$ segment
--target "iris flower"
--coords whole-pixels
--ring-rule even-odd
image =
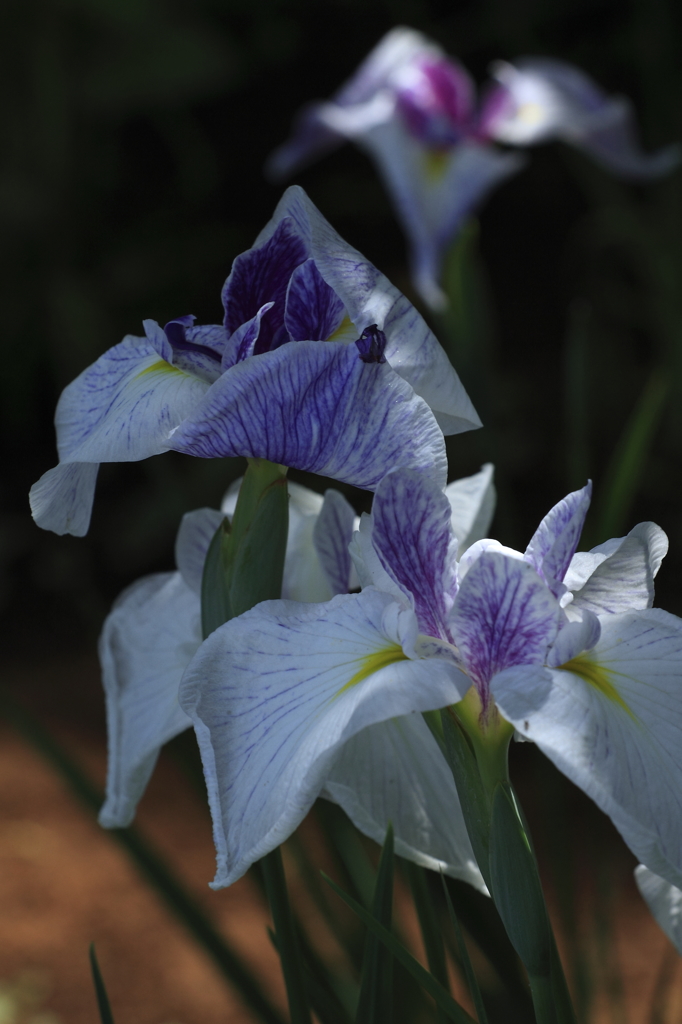
[[[99,821],[109,828],[129,825],[152,772],[162,745],[192,724],[178,703],[178,690],[184,672],[201,642],[200,592],[204,558],[211,539],[224,514],[233,514],[238,484],[227,494],[221,511],[203,508],[185,516],[178,534],[175,553],[178,571],[144,577],[123,593],[106,621],[100,642],[109,736],[109,766],[106,801]],[[453,780],[421,718],[377,728],[357,741],[347,752],[347,757],[361,761],[382,792],[358,782],[350,764],[340,763],[329,777],[324,795],[338,802],[361,830],[381,843],[389,821],[393,821],[398,851],[424,865],[436,867],[483,887],[461,816]],[[330,489],[322,496],[290,482],[290,522],[282,592],[286,602],[321,602],[358,586],[348,547],[357,521],[353,509],[338,491]],[[486,465],[480,473],[447,486],[451,520],[462,550],[487,531],[494,507],[491,465]]]
[[[55,414],[60,464],[43,475],[30,492],[35,522],[57,533],[86,534],[89,524],[99,463],[135,461],[172,449],[205,458],[242,455],[262,458],[372,489],[390,467],[427,465],[445,483],[447,468],[443,436],[480,426],[480,421],[445,353],[419,314],[382,274],[336,234],[299,187],[289,189],[252,248],[236,258],[221,294],[225,313],[223,325],[194,326],[194,316],[180,316],[161,329],[154,320],[144,321],[146,338],[129,336],[102,356],[63,391]]]
[[[320,792],[338,793],[338,773],[374,807],[384,809],[394,792],[385,783],[384,761],[390,744],[393,757],[409,758],[418,743],[423,755],[428,739],[420,712],[443,708],[465,699],[477,707],[481,731],[499,714],[539,748],[608,814],[640,861],[676,885],[682,880],[682,620],[653,607],[653,578],[667,547],[664,534],[652,524],[640,524],[631,534],[574,557],[590,496],[590,486],[567,496],[544,519],[523,554],[486,539],[473,543],[458,560],[448,498],[426,474],[407,470],[388,474],[376,490],[371,517],[364,517],[351,547],[363,590],[318,604],[268,601],[217,629],[199,648],[183,678],[179,700],[196,727],[208,785],[218,856],[217,886],[228,885],[293,831]],[[444,779],[444,763],[434,739],[426,778]],[[410,809],[418,823],[423,793]]]
[[[413,283],[426,303],[437,310],[447,302],[438,284],[444,251],[470,213],[494,187],[523,166],[523,157],[494,147],[495,141],[514,146],[526,146],[557,138],[581,148],[614,173],[637,180],[668,172],[680,160],[676,146],[650,156],[639,150],[630,103],[622,97],[609,97],[579,69],[557,60],[528,58],[515,65],[499,62],[492,67],[495,82],[477,107],[474,84],[465,68],[423,35],[405,27],[389,32],[329,102],[312,104],[301,112],[290,140],[272,154],[266,169],[273,178],[284,178],[349,138],[360,145],[376,163],[396,206],[396,211],[410,242]]]

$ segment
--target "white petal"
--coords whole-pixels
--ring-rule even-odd
[[[209,546],[220,524],[225,517],[223,512],[209,508],[202,508],[185,514],[181,521],[175,544],[175,559],[177,567],[188,587],[200,597],[204,565]]]
[[[658,924],[675,946],[678,951],[682,956],[682,889],[672,885],[643,865],[639,865],[634,872],[637,885],[651,912]]]
[[[177,572],[144,577],[121,595],[105,622],[99,645],[107,710],[109,760],[105,803],[100,813],[100,823],[106,827],[124,827],[130,823],[155,765],[161,745],[191,725],[178,703],[178,688],[183,674],[201,641],[199,600]]]
[[[495,699],[504,714],[526,738],[533,740],[562,771],[578,785],[609,815],[638,859],[672,883],[682,886],[682,620],[657,609],[601,617],[602,637],[593,651],[570,663],[571,670],[511,670],[500,674],[490,683]]]
[[[31,511],[36,524],[42,528],[53,531],[59,535],[70,534],[81,537],[86,535],[89,527],[99,463],[62,463],[48,471],[32,486],[29,496]]]
[[[496,493],[493,481],[494,468],[492,463],[486,463],[477,474],[454,481],[446,486],[445,493],[450,503],[452,511],[451,524],[459,544],[458,557],[473,543],[487,536],[489,527],[493,517],[496,501]]]
[[[471,847],[451,771],[421,716],[413,714],[370,726],[358,733],[346,743],[331,771],[323,794],[340,805],[359,830],[381,844],[389,823],[393,825],[397,853],[421,865],[466,881],[482,891],[486,890]]]
[[[566,587],[573,592],[572,608],[589,610],[599,614],[613,614],[652,607],[654,595],[654,578],[668,547],[668,541],[664,532],[653,523],[639,523],[626,537],[610,541],[587,553],[576,553],[565,578]]]
[[[341,595],[324,605],[307,605],[290,602],[266,602],[219,628],[203,643],[183,679],[180,702],[193,721],[201,749],[213,818],[218,865],[214,888],[231,884],[256,860],[281,843],[297,827],[321,791],[342,745],[361,729],[394,716],[446,706],[458,698],[457,670],[443,660],[395,660],[413,652],[417,626],[412,612],[403,610],[389,597],[370,590],[358,595]]]

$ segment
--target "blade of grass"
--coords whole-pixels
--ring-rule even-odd
[[[430,972],[446,990],[450,991],[445,950],[441,926],[435,911],[429,887],[426,869],[408,860],[402,860],[401,865],[409,884],[418,918],[428,964]],[[437,1012],[439,1024],[447,1019],[440,1008]]]
[[[312,1024],[307,994],[303,978],[303,970],[297,934],[290,906],[280,847],[262,858],[261,863],[268,899],[275,927],[275,933],[287,994],[291,1024]]]
[[[313,1011],[323,1024],[352,1024],[353,1016],[342,1003],[330,981],[329,973],[320,960],[313,953],[311,957],[311,950],[304,940],[303,936],[299,934],[299,938],[301,946],[303,974],[309,1001]],[[279,956],[280,952],[275,932],[268,927],[267,932],[274,949]]]
[[[443,875],[441,874],[442,884],[449,916],[455,936],[461,962],[464,968],[468,987],[473,1000],[477,1015],[479,1024],[488,1024],[488,1020],[484,1002],[475,973],[473,969],[458,917],[457,916]]]
[[[89,945],[89,956],[101,1024],[114,1024],[114,1020],[109,1001],[108,996],[96,956],[94,942]]]
[[[355,1020],[355,1024],[389,1024],[392,1018],[392,954],[373,933],[366,936],[359,997]],[[389,825],[381,856],[372,902],[372,914],[386,929],[390,930],[392,922],[394,847],[392,826]]]
[[[438,1007],[442,1008],[446,1015],[457,1024],[477,1024],[473,1019],[397,939],[394,935],[379,922],[355,900],[347,894],[323,872],[323,877],[337,894],[358,916],[369,929],[384,943],[394,956],[426,991],[432,996]]]
[[[261,983],[218,933],[210,919],[170,870],[159,853],[133,828],[109,830],[108,835],[123,847],[142,875],[162,899],[168,908],[212,959],[224,977],[231,983],[258,1018],[268,1024],[285,1024],[284,1019],[263,993]],[[103,794],[92,783],[59,744],[35,718],[4,692],[0,691],[0,712],[47,762],[53,767],[71,791],[95,817],[104,800]]]

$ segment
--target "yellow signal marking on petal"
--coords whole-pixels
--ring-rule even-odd
[[[384,667],[402,660],[408,660],[401,647],[395,643],[373,653],[362,659],[361,667],[343,687],[338,691],[337,696],[353,687]]]
[[[611,674],[608,669],[583,654],[558,667],[562,670],[572,672],[578,675],[610,700],[626,711],[632,719],[636,720],[635,716],[626,703],[610,679]]]
[[[351,320],[348,314],[345,314],[340,324],[326,340],[329,341],[353,341],[358,335],[357,329]]]
[[[437,181],[443,177],[447,168],[450,152],[448,149],[428,149],[424,155],[425,168],[427,177],[433,181]]]
[[[530,101],[520,105],[517,109],[516,116],[520,122],[529,127],[533,127],[540,123],[546,116],[546,110],[540,103]]]
[[[138,378],[142,376],[153,372],[172,373],[177,373],[184,374],[184,372],[178,368],[173,366],[163,359],[159,360],[143,370],[137,375]]]

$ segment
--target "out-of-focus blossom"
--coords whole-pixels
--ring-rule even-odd
[[[348,139],[358,142],[375,161],[389,189],[410,244],[410,260],[415,287],[430,306],[441,309],[446,300],[438,284],[443,253],[466,218],[495,186],[523,166],[523,157],[494,147],[493,141],[521,147],[558,137],[583,149],[613,172],[633,179],[663,175],[680,161],[677,146],[649,156],[639,150],[630,105],[626,99],[608,97],[583,73],[572,66],[555,60],[529,59],[516,64],[498,63],[492,69],[497,83],[487,91],[479,110],[472,80],[464,68],[423,35],[403,27],[389,32],[330,102],[312,104],[300,113],[291,139],[273,153],[266,168],[273,177],[283,178]]]
[[[172,449],[205,458],[242,455],[262,458],[371,489],[395,465],[429,466],[444,484],[447,468],[443,435],[480,426],[480,420],[438,341],[406,298],[362,256],[339,237],[299,187],[289,189],[251,249],[237,257],[222,292],[225,315],[223,325],[193,326],[194,316],[179,317],[162,328],[154,321],[145,321],[146,338],[129,337],[103,355],[64,390],[55,413],[60,464],[43,475],[31,490],[31,507],[37,524],[58,533],[86,534],[89,524],[99,462],[135,461]]]
[[[574,564],[575,552],[590,499],[590,485],[564,498],[543,520],[523,554],[486,538],[473,543],[457,561],[458,542],[451,525],[452,506],[434,481],[419,471],[399,470],[386,476],[377,489],[371,516],[363,518],[351,548],[363,589],[359,595],[339,595],[327,604],[306,605],[283,601],[267,601],[216,630],[197,651],[181,683],[181,703],[195,724],[209,790],[218,854],[217,886],[228,884],[293,831],[340,763],[355,783],[384,799],[355,746],[396,718],[422,730],[419,713],[467,700],[476,705],[482,731],[499,713],[524,737],[533,741],[609,815],[631,849],[648,866],[674,884],[682,883],[682,620],[652,607],[651,581],[666,547],[660,530],[653,526],[606,545]],[[413,749],[417,733],[395,743]],[[573,564],[573,592],[564,583]]]

